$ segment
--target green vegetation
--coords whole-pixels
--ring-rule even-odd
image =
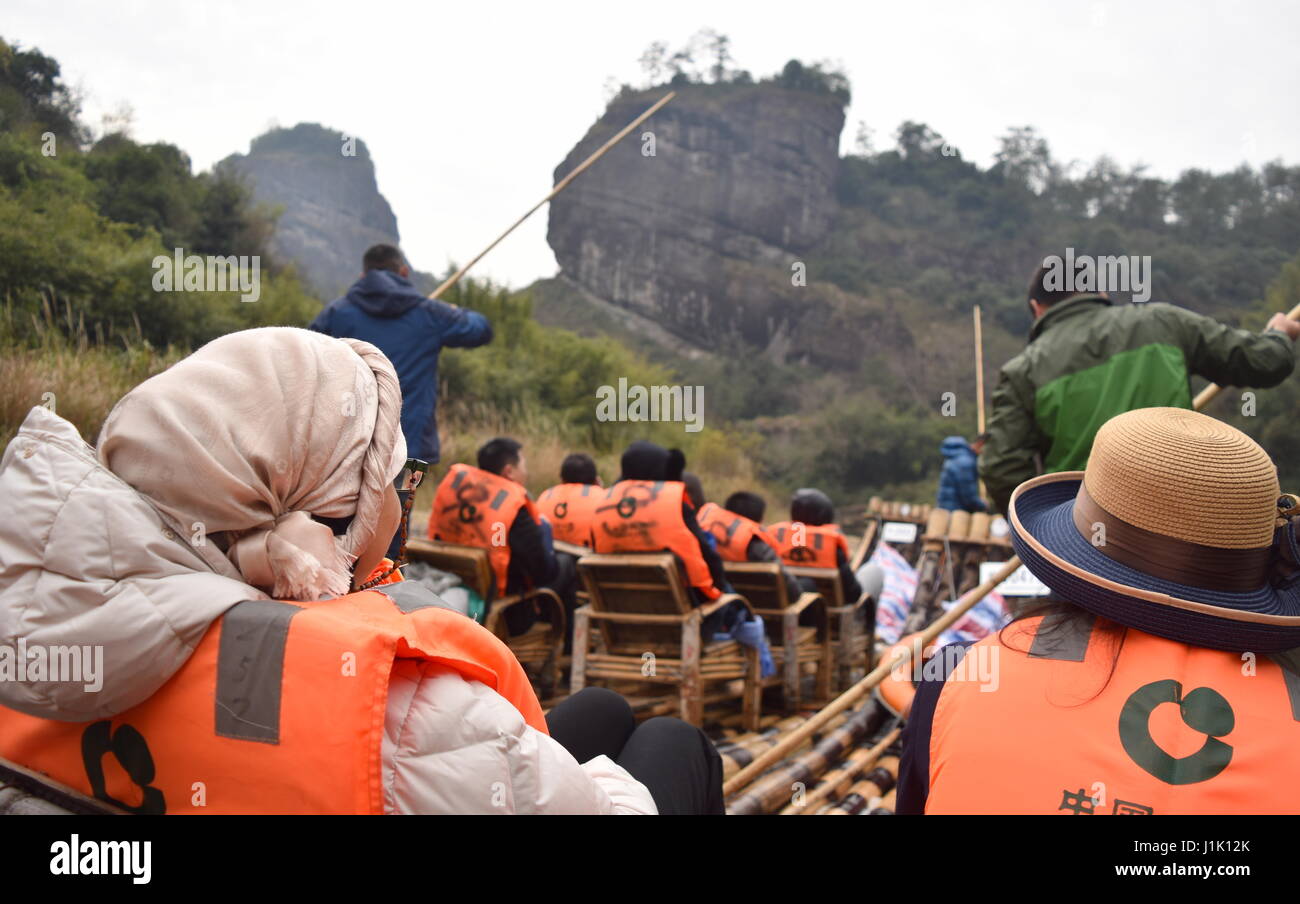
[[[693,84],[732,85],[754,85],[755,81],[749,70],[733,68],[730,37],[711,29],[702,29],[690,38],[686,44],[674,50],[664,41],[655,41],[644,51],[638,61],[648,81],[641,90],[665,83],[675,87]],[[845,107],[851,101],[851,90],[848,78],[839,67],[828,62],[806,64],[796,59],[790,59],[779,73],[760,80],[757,84],[772,85],[788,90],[828,95]],[[624,83],[620,89],[626,93],[638,90]]]
[[[908,122],[897,130],[894,148],[875,152],[866,137],[841,164],[837,189],[840,211],[827,237],[807,253],[809,299],[829,307],[844,328],[893,330],[853,371],[776,364],[735,339],[721,342],[702,358],[681,343],[648,359],[629,350],[652,348],[632,321],[565,302],[555,279],[516,294],[471,279],[454,288],[446,298],[490,316],[498,337],[488,348],[444,353],[441,419],[445,461],[470,460],[479,443],[497,434],[517,435],[527,445],[534,491],[552,483],[564,453],[580,449],[593,452],[607,481],[617,476],[618,452],[641,436],[682,448],[714,500],[742,487],[763,489],[776,513],[793,486],[820,485],[843,503],[861,502],[874,493],[926,501],[933,495],[942,436],[975,433],[974,405],[964,402],[953,419],[939,415],[940,393],[975,396],[969,310],[978,303],[985,313],[986,384],[991,386],[1000,364],[1020,349],[1029,324],[1022,285],[1041,256],[1072,246],[1078,254],[1152,256],[1154,295],[1251,329],[1300,301],[1300,168],[1276,163],[1219,174],[1193,170],[1166,181],[1103,159],[1085,168],[1054,159],[1046,142],[1030,128],[1009,130],[993,167],[975,166],[927,125]],[[51,58],[0,41],[0,441],[6,443],[32,405],[53,404],[92,441],[110,406],[128,389],[216,335],[257,325],[305,325],[320,305],[267,250],[276,212],[253,205],[248,188],[223,171],[194,174],[186,153],[169,143],[139,144],[121,130],[93,137]],[[760,83],[733,65],[726,36],[706,32],[681,51],[654,44],[641,61],[652,83],[675,80],[729,87],[767,83],[821,95],[818,102],[847,103],[848,82],[833,66],[792,62]],[[593,388],[622,378],[633,384],[687,383],[706,387],[705,431],[689,434],[678,425],[597,422]],[[1256,393],[1253,415],[1239,391],[1225,393],[1212,410],[1257,438],[1279,463],[1285,487],[1300,489],[1300,430],[1294,418],[1300,387],[1293,377],[1281,388]],[[152,260],[178,247],[196,254],[261,256],[261,301],[243,304],[235,292],[154,292]],[[534,293],[562,325],[585,334],[542,326],[532,317]],[[271,147],[297,147],[301,126],[259,137]]]
[[[119,131],[94,139],[80,122],[77,102],[60,81],[58,63],[36,51],[16,48],[0,40],[0,399],[0,442],[7,444],[32,406],[45,404],[73,422],[92,443],[112,405],[130,388],[183,357],[190,349],[229,331],[264,325],[305,326],[321,305],[300,284],[291,269],[279,267],[267,250],[276,215],[252,203],[250,190],[226,171],[194,174],[187,154],[169,143],[140,145]],[[530,451],[534,491],[555,483],[563,455],[581,449],[595,454],[608,481],[617,477],[619,452],[633,439],[648,438],[685,449],[695,470],[716,493],[757,485],[743,437],[730,434],[713,418],[703,433],[685,433],[680,423],[598,423],[593,387],[623,379],[646,386],[671,381],[668,370],[644,361],[616,342],[585,339],[564,330],[543,328],[532,317],[531,299],[468,279],[449,291],[446,300],[484,312],[493,322],[497,339],[484,349],[446,352],[442,362],[444,461],[470,461],[478,445],[499,433],[518,436]],[[188,254],[261,256],[261,300],[244,304],[234,292],[154,292],[152,260],[180,246]],[[309,125],[270,132],[255,141],[256,147],[298,149]]]
[[[21,50],[0,40],[0,265],[0,299],[8,309],[0,341],[38,346],[48,341],[41,332],[71,324],[98,342],[144,341],[157,346],[196,346],[229,331],[257,326],[306,323],[320,304],[303,290],[291,270],[278,268],[266,248],[275,223],[271,212],[252,206],[248,189],[227,174],[193,174],[188,156],[171,144],[138,144],[119,131],[91,140],[89,130],[78,121],[78,103],[60,81],[58,63],[34,50]],[[260,257],[261,299],[248,305],[234,292],[155,292],[153,259],[181,247],[187,254]],[[63,312],[58,318],[45,318],[46,309]]]

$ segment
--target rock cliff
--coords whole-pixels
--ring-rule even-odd
[[[282,208],[272,245],[278,256],[295,262],[304,281],[324,299],[335,297],[358,277],[363,251],[375,243],[399,244],[398,224],[391,208],[377,188],[374,166],[365,143],[358,138],[349,145],[342,134],[315,124],[301,123],[289,129],[275,129],[253,140],[248,154],[234,154],[219,163],[245,176],[257,201]]]
[[[680,89],[676,98],[571,185],[550,204],[548,238],[564,276],[592,295],[646,316],[687,341],[712,343],[736,336],[761,349],[780,344],[801,319],[788,309],[808,299],[793,282],[793,264],[826,234],[835,212],[834,191],[843,108],[833,97],[763,85],[692,85]],[[621,94],[556,169],[557,181],[664,92],[660,90]]]

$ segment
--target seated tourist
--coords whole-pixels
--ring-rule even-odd
[[[570,615],[576,605],[576,574],[571,557],[558,560],[553,549],[550,525],[543,519],[524,486],[528,473],[521,442],[501,436],[486,443],[477,453],[478,468],[460,463],[452,465],[437,488],[428,528],[429,537],[440,541],[488,549],[499,596],[522,593],[535,588],[549,588],[557,592]],[[524,633],[536,622],[538,612],[533,606],[514,606],[506,611],[507,627],[511,634]]]
[[[631,444],[621,458],[621,477],[604,495],[596,509],[593,533],[596,553],[671,551],[676,556],[695,607],[732,592],[725,575],[722,561],[700,527],[682,479],[686,459],[680,449],[669,450],[648,441],[638,441]],[[709,616],[704,622],[704,636],[730,629],[745,608],[737,602]]]
[[[720,507],[713,503],[706,503],[698,512],[698,521],[702,529],[712,536],[719,554],[724,561],[738,562],[781,563],[781,559],[776,551],[774,542],[761,525],[765,509],[764,498],[754,493],[739,490],[727,498],[725,506]],[[787,592],[792,603],[800,595],[801,589],[796,579],[781,566],[781,572],[787,584]]]
[[[1244,433],[1216,419],[1180,408],[1145,408],[1117,415],[1097,431],[1085,470],[1045,474],[1020,484],[1011,495],[1008,512],[1015,550],[1027,568],[1053,591],[1045,605],[972,645],[954,644],[940,649],[922,671],[904,734],[897,813],[1123,815],[1296,813],[1300,806],[1294,775],[1300,764],[1300,685],[1294,651],[1300,644],[1300,498],[1280,495],[1276,468],[1265,451]]]
[[[594,459],[583,453],[574,453],[567,456],[561,465],[561,483],[547,489],[538,497],[537,504],[543,516],[551,525],[554,539],[589,548],[593,547],[591,532],[593,513],[598,499],[604,495]]]
[[[402,515],[393,481],[406,466],[398,375],[375,346],[298,329],[266,328],[224,335],[132,390],[109,413],[94,449],[84,443],[74,426],[45,407],[33,407],[0,466],[0,644],[6,649],[82,645],[95,654],[78,681],[34,668],[0,681],[0,757],[132,813],[721,813],[721,764],[702,733],[676,720],[635,726],[628,705],[609,692],[575,694],[545,717],[522,668],[503,642],[417,584],[396,579],[380,563]]]
[[[817,489],[804,488],[796,491],[792,498],[790,509],[790,521],[770,525],[766,530],[783,562],[795,566],[838,569],[845,604],[852,604],[861,596],[862,590],[851,566],[847,541],[834,519],[834,508],[829,496]],[[807,590],[815,590],[815,585],[809,578],[800,578],[800,584]]]

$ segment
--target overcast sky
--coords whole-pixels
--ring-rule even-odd
[[[641,83],[638,56],[655,39],[676,47],[707,26],[730,36],[736,63],[758,77],[776,71],[791,57],[842,64],[854,87],[841,147],[851,150],[859,120],[874,130],[876,147],[892,146],[894,129],[906,118],[928,123],[972,160],[988,165],[999,137],[1009,126],[1036,125],[1060,160],[1090,161],[1103,153],[1167,177],[1192,166],[1215,170],[1300,156],[1300,4],[1284,2],[838,2],[593,2],[447,3],[269,2],[179,3],[174,0],[5,0],[0,36],[56,57],[68,82],[85,90],[88,123],[129,103],[137,140],[175,142],[204,170],[272,125],[317,122],[363,138],[375,159],[379,186],[396,212],[404,248],[417,268],[432,270],[467,260],[550,189],[552,171],[603,110],[609,79]],[[518,287],[555,272],[542,210],[476,267],[475,273]]]

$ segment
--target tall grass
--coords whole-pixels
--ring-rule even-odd
[[[16,314],[8,303],[0,310],[0,448],[6,447],[34,406],[46,406],[75,425],[87,441],[93,443],[110,409],[129,389],[181,359],[186,352],[172,347],[159,351],[139,336],[116,345],[92,341],[83,322],[73,319],[69,308],[63,308],[61,320],[55,313],[55,305],[46,300],[41,318],[32,316],[30,324],[23,324],[24,341],[17,341]]]
[[[559,481],[560,464],[571,451],[591,453],[606,486],[618,479],[620,453],[633,439],[647,438],[686,450],[689,470],[700,476],[709,499],[719,502],[740,488],[765,495],[772,513],[784,512],[785,494],[764,484],[756,474],[749,448],[754,439],[725,430],[708,429],[696,434],[683,433],[680,425],[611,423],[596,427],[574,423],[567,413],[548,410],[534,403],[503,408],[480,399],[444,397],[440,412],[442,460],[416,498],[414,524],[423,531],[438,480],[452,462],[474,463],[477,448],[495,436],[510,436],[522,441],[529,472],[528,489],[535,495]],[[0,450],[7,446],[33,407],[44,405],[74,424],[87,441],[93,444],[110,409],[130,389],[184,357],[188,351],[174,347],[155,349],[141,335],[107,344],[90,335],[69,310],[47,303],[41,316],[18,325],[12,306],[0,307]]]

